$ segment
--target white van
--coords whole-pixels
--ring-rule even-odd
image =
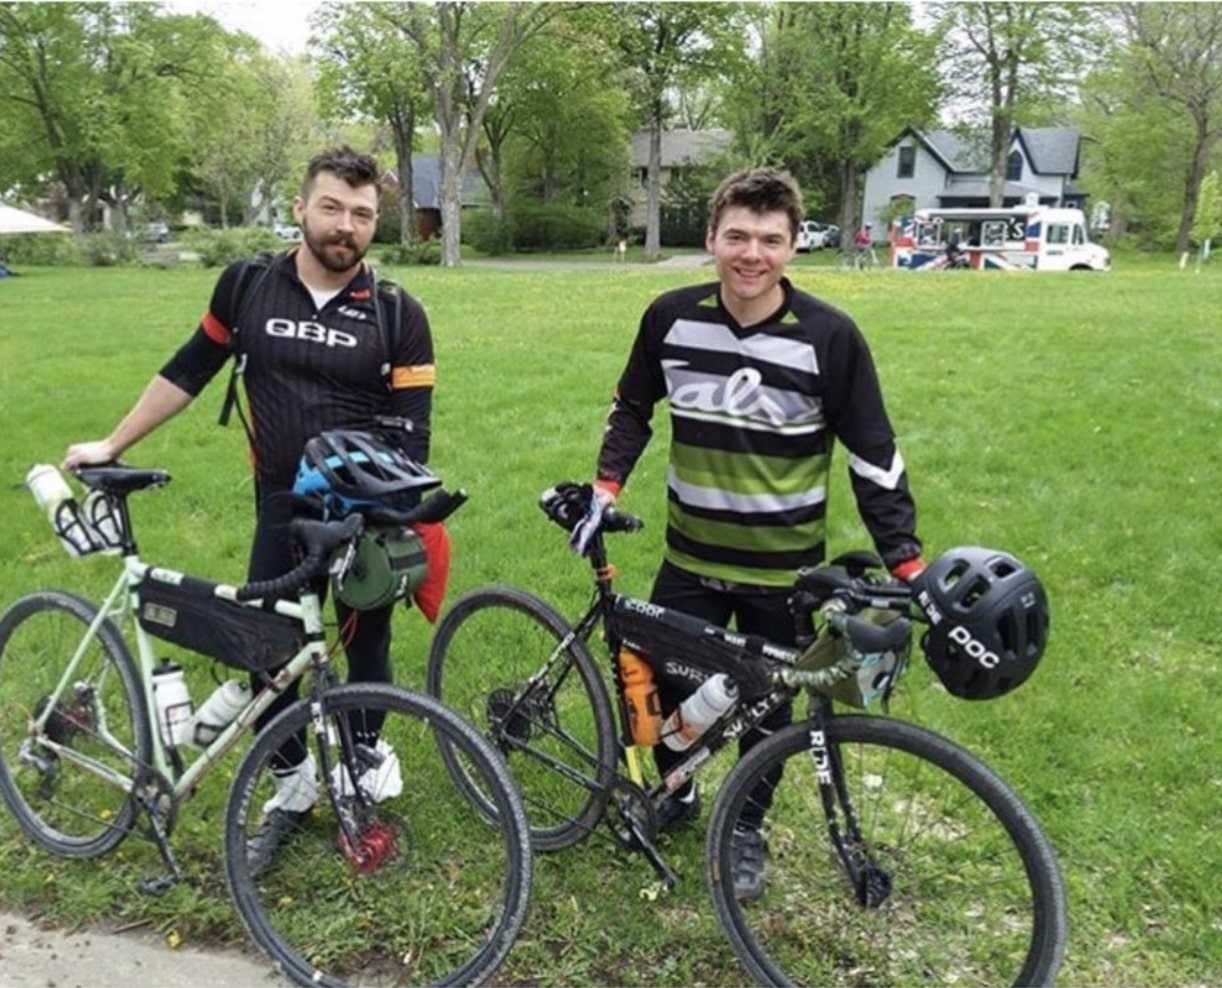
[[[916,270],[937,263],[945,257],[947,244],[954,243],[967,257],[971,268],[976,270],[1107,271],[1111,265],[1110,252],[1104,247],[1089,240],[1085,215],[1080,209],[1027,205],[995,209],[983,208],[933,208],[917,210],[913,216],[894,221],[890,232],[891,266]]]
[[[796,251],[805,252],[821,249],[825,246],[824,225],[812,220],[804,220],[799,224],[796,242]]]

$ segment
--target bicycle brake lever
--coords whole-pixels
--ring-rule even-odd
[[[336,555],[329,569],[330,574],[335,578],[337,589],[342,588],[355,559],[357,540],[352,538],[347,544],[347,548],[342,555]]]

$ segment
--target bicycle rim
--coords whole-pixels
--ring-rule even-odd
[[[507,955],[524,919],[531,881],[530,848],[523,811],[499,758],[479,736],[434,700],[391,687],[346,686],[324,695],[326,729],[320,739],[314,732],[307,702],[292,706],[264,730],[238,770],[226,813],[226,869],[235,904],[252,937],[289,977],[301,984],[386,986],[483,983]],[[253,876],[246,849],[278,787],[271,772],[282,751],[305,735],[316,766],[330,763],[333,773],[316,772],[317,802],[286,836],[268,868]],[[498,824],[491,827],[453,783],[439,754],[442,739],[495,799]],[[355,738],[359,799],[343,751],[349,741]]]
[[[19,600],[0,619],[0,790],[24,832],[47,850],[63,856],[88,857],[107,852],[125,836],[133,823],[134,805],[127,792],[76,761],[73,754],[129,780],[140,765],[148,762],[151,740],[139,684],[130,655],[113,625],[107,621],[84,649],[70,679],[55,693],[97,610],[82,598],[59,592],[41,592]],[[34,723],[49,706],[50,710],[41,731],[34,731]],[[55,742],[68,750],[56,752]]]
[[[1065,906],[1056,860],[1036,821],[1003,782],[977,759],[944,739],[908,724],[867,717],[835,717],[827,722],[825,751],[840,763],[844,785],[864,842],[854,849],[842,803],[836,814],[838,826],[859,866],[859,883],[854,887],[830,838],[818,781],[824,762],[812,744],[810,724],[795,725],[754,749],[728,778],[710,824],[708,875],[717,913],[741,961],[760,983],[840,985],[1052,984],[1064,952]],[[734,897],[732,833],[752,811],[758,814],[771,793],[763,828],[769,848],[766,889],[759,900],[739,903]]]
[[[615,768],[614,724],[609,702],[594,662],[579,640],[559,648],[570,628],[543,602],[524,592],[502,587],[474,591],[457,602],[436,632],[430,656],[429,691],[476,725],[503,754],[523,798],[535,847],[548,852],[568,847],[586,837],[602,818]],[[454,763],[455,775],[484,813],[494,812],[486,793]]]

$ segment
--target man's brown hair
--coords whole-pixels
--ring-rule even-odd
[[[796,180],[787,172],[771,168],[755,168],[734,173],[722,181],[710,199],[708,227],[710,234],[715,234],[722,216],[728,208],[745,207],[759,214],[775,211],[784,211],[788,217],[791,233],[791,243],[796,239],[799,226],[804,214],[802,195]]]
[[[313,157],[308,164],[302,186],[301,197],[307,201],[318,173],[327,172],[335,175],[355,189],[370,185],[380,194],[379,169],[376,161],[371,155],[361,154],[346,144],[341,146],[326,149]]]

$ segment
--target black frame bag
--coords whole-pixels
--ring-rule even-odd
[[[207,589],[169,583],[146,576],[137,586],[139,601],[137,620],[145,632],[159,639],[220,661],[228,666],[253,672],[262,672],[284,664],[305,646],[305,635],[300,621],[290,617],[237,604],[214,596],[208,584]]]

